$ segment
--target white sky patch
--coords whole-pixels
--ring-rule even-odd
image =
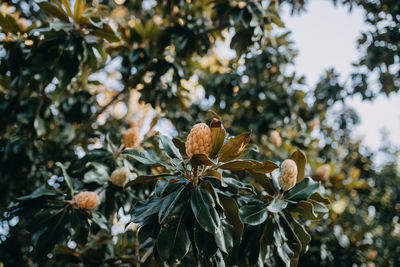
[[[362,10],[356,8],[349,14],[348,8],[339,5],[336,7],[329,1],[310,1],[307,6],[307,11],[300,15],[290,16],[289,12],[283,13],[283,20],[286,24],[286,27],[293,32],[290,36],[299,52],[295,66],[296,72],[306,76],[308,85],[312,88],[326,69],[333,67],[340,73],[342,81],[349,79],[349,74],[353,71],[352,62],[356,61],[361,55],[357,50],[357,40],[361,35],[360,33],[368,27],[364,22],[364,15]],[[388,131],[390,142],[397,146],[400,146],[400,93],[395,94],[393,93],[388,97],[381,95],[372,101],[361,101],[361,97],[355,97],[351,99],[347,99],[346,103],[357,110],[361,119],[361,123],[355,130],[354,137],[363,137],[365,144],[376,151],[379,147],[381,143],[381,131],[384,129]]]

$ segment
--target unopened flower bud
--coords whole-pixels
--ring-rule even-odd
[[[119,168],[113,171],[109,179],[111,183],[117,186],[122,186],[126,183],[129,178],[130,174],[130,171],[128,167],[121,167],[123,168]]]
[[[281,166],[281,172],[278,178],[278,182],[280,186],[283,191],[286,191],[290,189],[296,184],[297,180],[297,174],[298,172],[296,163],[292,160],[291,159],[287,159],[285,160],[284,160]]]
[[[95,192],[85,191],[81,191],[76,197],[75,202],[77,206],[81,209],[86,209],[90,210],[94,208],[98,203],[98,197],[96,193]]]
[[[329,164],[325,164],[319,167],[318,167],[313,176],[314,179],[318,180],[322,180],[326,181],[330,178],[329,177],[331,170],[331,168]]]
[[[186,154],[190,157],[191,157],[196,154],[204,154],[208,156],[210,154],[212,147],[212,136],[211,131],[208,125],[204,123],[200,123],[195,125],[194,125],[189,134],[187,137],[186,144]]]
[[[282,142],[282,139],[278,131],[275,130],[270,132],[270,139],[272,143],[273,143],[275,147],[277,147],[281,146]]]
[[[132,127],[127,130],[123,136],[123,142],[126,148],[133,148],[139,145],[140,141],[140,131],[138,127]]]

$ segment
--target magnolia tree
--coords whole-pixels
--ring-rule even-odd
[[[129,213],[129,222],[122,226],[126,231],[134,233],[135,247],[124,251],[117,257],[108,259],[112,263],[151,264],[162,262],[169,265],[178,263],[199,264],[205,266],[283,264],[287,266],[296,265],[301,252],[306,250],[311,238],[304,226],[305,220],[319,220],[328,210],[324,205],[330,202],[318,193],[319,183],[304,175],[306,159],[302,151],[296,150],[289,159],[284,160],[277,175],[270,175],[273,171],[279,169],[279,165],[269,160],[259,161],[245,157],[248,152],[255,149],[249,142],[251,133],[247,132],[237,136],[228,136],[221,121],[214,117],[209,126],[204,123],[194,125],[187,137],[186,142],[160,134],[143,141],[142,148],[131,148],[134,133],[129,131],[123,136],[124,144],[117,146],[110,142],[106,149],[88,151],[88,155],[69,166],[68,171],[76,177],[83,175],[83,184],[69,175],[61,163],[57,163],[62,170],[67,186],[66,191],[42,186],[29,195],[19,198],[11,213],[15,215],[28,218],[27,228],[35,238],[35,254],[38,260],[52,252],[56,245],[57,251],[52,257],[56,259],[70,253],[79,260],[91,249],[86,244],[90,240],[99,246],[103,241],[112,244],[112,240],[100,240],[109,231],[116,212],[135,203]],[[250,184],[236,179],[235,173],[243,171],[252,179]],[[72,247],[64,245],[72,242],[76,245]]]
[[[390,95],[398,91],[398,1],[333,1],[339,4],[364,9],[369,26],[358,42],[361,53],[349,82],[343,83],[335,70],[327,70],[314,88],[308,88],[303,77],[291,71],[297,51],[280,16],[280,8],[284,4],[294,12],[303,12],[308,1],[223,1],[54,0],[50,1],[4,0],[0,7],[0,112],[0,168],[0,263],[7,266],[124,265],[197,264],[256,265],[301,265],[348,266],[370,264],[397,266],[400,243],[398,236],[398,167],[395,149],[387,153],[393,159],[381,169],[375,169],[372,154],[350,134],[359,120],[354,110],[342,104],[345,99],[356,94],[371,100],[379,91]],[[215,52],[229,47],[231,56],[227,58]],[[172,134],[172,139],[156,131]],[[338,112],[332,108],[342,106]]]

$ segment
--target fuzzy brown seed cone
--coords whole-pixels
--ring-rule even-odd
[[[204,154],[208,156],[210,154],[212,147],[212,135],[209,126],[204,123],[201,123],[194,125],[189,134],[187,137],[186,144],[186,154],[191,158],[193,155],[198,154]]]
[[[329,179],[330,171],[331,173],[331,168],[329,164],[325,164],[319,167],[318,167],[313,176],[315,178],[318,180],[322,180],[327,181]]]
[[[134,127],[128,129],[123,136],[123,142],[126,148],[133,148],[139,145],[140,141],[140,131],[138,127]]]
[[[290,189],[296,184],[297,180],[297,174],[298,172],[296,163],[292,160],[291,159],[287,159],[285,160],[284,160],[281,166],[281,172],[278,178],[278,182],[280,186],[283,191],[286,191]]]
[[[82,209],[86,209],[90,210],[94,208],[98,203],[98,197],[96,193],[95,192],[85,191],[81,191],[76,197],[75,202],[78,207]]]
[[[130,172],[129,168],[125,167],[123,167],[113,171],[109,179],[111,183],[117,186],[122,186],[126,183],[129,178],[130,174]]]
[[[277,147],[281,146],[282,143],[282,139],[278,131],[275,130],[270,132],[270,139],[273,144]]]

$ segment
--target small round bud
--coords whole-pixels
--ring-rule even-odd
[[[140,131],[138,127],[132,127],[127,130],[123,136],[123,142],[126,148],[133,148],[139,145],[140,141]]]
[[[331,168],[329,164],[325,164],[319,167],[318,167],[313,176],[314,179],[318,180],[322,180],[326,181],[330,178],[329,177],[331,170]]]
[[[191,157],[196,154],[204,154],[208,156],[210,154],[212,147],[212,135],[209,126],[204,123],[201,123],[194,125],[189,134],[187,137],[186,144],[186,154],[190,157]]]
[[[113,171],[109,179],[111,183],[117,186],[122,186],[126,183],[129,178],[130,174],[130,171],[128,167],[121,167],[123,168],[119,168]]]
[[[96,193],[95,192],[85,191],[81,191],[76,197],[75,202],[77,206],[81,209],[86,209],[90,210],[94,208],[98,203],[98,197]]]
[[[281,166],[281,172],[278,178],[278,182],[280,186],[283,191],[286,191],[290,189],[296,184],[297,180],[297,173],[298,173],[296,164],[293,160],[289,159],[285,159],[287,160],[284,160]]]
[[[275,130],[270,132],[270,139],[272,143],[273,143],[275,147],[277,147],[281,146],[282,142],[282,139],[278,131]]]

